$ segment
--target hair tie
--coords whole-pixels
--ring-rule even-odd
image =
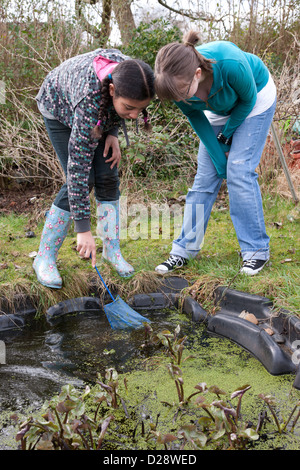
[[[194,44],[190,42],[186,41],[188,42],[185,42],[185,45],[188,46],[194,47]]]
[[[148,118],[146,115],[143,119],[145,124],[146,123],[148,122]]]
[[[109,80],[112,80],[112,76],[110,72],[108,75]]]
[[[99,120],[98,119],[97,126],[101,127],[99,126],[101,126],[101,122],[103,121]]]

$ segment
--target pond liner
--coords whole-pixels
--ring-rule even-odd
[[[0,323],[0,333],[9,331],[14,330],[22,330],[30,320],[34,317],[36,313],[36,309],[28,298],[21,295],[16,295],[14,299],[14,304],[12,307],[11,302],[8,302],[5,298],[1,298]]]
[[[6,314],[5,315],[1,315],[0,320],[0,331],[7,331],[13,329],[22,329],[25,327],[26,321],[24,315]]]
[[[249,352],[262,364],[271,375],[296,374],[293,386],[300,391],[300,318],[282,309],[276,311],[271,300],[267,298],[230,289],[226,287],[219,287],[214,291],[215,299],[216,313],[213,315],[209,313],[192,297],[184,294],[184,289],[188,286],[188,282],[180,277],[168,277],[156,293],[137,294],[127,301],[132,308],[142,311],[151,311],[176,308],[184,313],[196,323],[205,323],[208,334],[228,339]],[[62,301],[46,310],[46,320],[51,324],[68,314],[81,313],[101,310],[104,316],[102,301],[96,296],[88,296]],[[3,312],[0,316],[0,331],[21,330],[27,322],[28,317],[35,313],[33,306],[25,302],[21,311],[11,314]],[[257,326],[240,316],[243,311],[253,314],[258,321]],[[270,336],[266,331],[267,327],[274,333]]]
[[[46,312],[46,318],[50,323],[57,320],[66,315],[79,312],[88,312],[100,310],[103,311],[103,307],[99,298],[93,297],[81,297],[63,301],[49,308]],[[128,304],[133,308],[140,311],[154,311],[168,309],[180,308],[179,304],[181,299],[180,294],[168,293],[152,293],[148,294],[136,294],[133,298],[129,299]],[[203,321],[207,320],[208,314],[192,297],[187,297],[183,300],[182,311],[191,317],[196,321]]]
[[[47,309],[46,314],[46,318],[49,323],[51,323],[64,316],[70,314],[81,312],[87,312],[100,310],[104,313],[102,304],[99,298],[95,297],[88,297],[82,297],[70,299],[62,301]]]
[[[300,390],[300,371],[299,367],[300,357],[296,350],[300,344],[300,319],[283,309],[275,310],[273,303],[270,299],[222,287],[218,287],[215,292],[215,302],[219,309],[214,316],[210,316],[207,326],[207,332],[214,336],[227,338],[237,344],[257,358],[271,375],[278,375],[296,373],[296,377],[293,386]],[[256,317],[258,324],[254,324],[240,316],[242,312],[251,313]],[[272,334],[268,334],[268,329]]]
[[[189,296],[182,298],[181,294],[168,293],[160,292],[162,293],[140,294],[136,294],[133,298],[129,299],[130,305],[137,310],[153,311],[156,310],[171,309],[173,308],[181,310],[190,317],[193,321],[200,322],[207,322],[208,318],[208,314],[201,306],[196,300]]]
[[[293,385],[296,389],[300,389],[300,348],[297,356],[297,348],[300,344],[300,319],[283,309],[275,310],[272,301],[267,298],[219,286],[215,291],[215,304],[217,308],[217,313],[211,315],[203,309],[199,303],[189,296],[185,297],[178,295],[161,293],[151,294],[139,294],[134,296],[131,301],[135,309],[150,310],[175,307],[181,309],[195,322],[205,323],[208,334],[230,340],[247,351],[261,363],[271,375],[297,374]],[[239,316],[243,311],[253,314],[258,321],[257,325]],[[272,335],[268,334],[267,329],[272,331]]]
[[[170,276],[162,281],[162,282],[158,289],[158,292],[147,294],[138,294],[128,301],[128,303],[133,309],[136,302],[140,310],[155,310],[169,308],[177,308],[178,297],[184,288],[188,287],[188,281],[182,277],[176,276]],[[100,299],[95,296],[89,296],[64,300],[50,307],[46,312],[46,319],[50,322],[55,321],[65,315],[78,312],[86,312],[98,310],[100,309],[104,315],[103,305]],[[104,304],[109,297],[106,292],[103,302]]]

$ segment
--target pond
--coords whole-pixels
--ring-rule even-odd
[[[125,372],[131,384],[141,391],[154,390],[158,401],[172,397],[170,390],[174,388],[174,397],[176,398],[175,388],[169,375],[160,368],[157,372],[146,369],[147,351],[142,347],[145,335],[144,330],[115,331],[111,329],[103,312],[90,312],[69,315],[52,325],[42,321],[33,322],[23,330],[8,334],[0,333],[0,340],[4,341],[6,348],[6,364],[0,364],[0,414],[0,449],[13,449],[18,447],[15,439],[16,429],[9,418],[14,413],[26,417],[39,408],[47,400],[60,392],[63,385],[71,382],[77,387],[82,387],[87,383],[94,384],[98,373],[103,375],[106,368],[113,367],[121,374]],[[183,315],[170,310],[145,314],[150,318],[153,331],[160,332],[166,328],[172,332],[180,323],[182,335],[187,335],[186,349],[196,357],[184,366],[187,379],[187,388],[193,390],[195,385],[200,382],[218,386],[229,393],[246,384],[251,384],[251,390],[245,395],[245,412],[256,421],[260,410],[266,405],[257,397],[259,393],[275,395],[280,411],[286,415],[300,398],[300,392],[292,387],[294,376],[271,376],[258,361],[248,353],[228,340],[212,337],[208,335],[204,326],[190,321]],[[256,449],[262,445],[268,448],[298,449],[300,442],[300,430],[298,425],[292,434],[257,444]]]

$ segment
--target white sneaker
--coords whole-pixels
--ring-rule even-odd
[[[164,274],[174,270],[182,267],[187,264],[188,260],[187,259],[180,256],[174,255],[170,255],[167,261],[164,262],[159,265],[155,268],[155,271]]]
[[[241,273],[243,273],[251,276],[256,274],[262,270],[265,265],[268,261],[268,260],[251,259],[249,260],[245,260],[241,269]]]

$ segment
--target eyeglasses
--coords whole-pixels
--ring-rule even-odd
[[[179,95],[179,96],[175,99],[179,101],[180,100],[185,99],[187,98],[194,80],[194,75],[190,83],[186,92],[187,93],[183,93]]]
[[[189,85],[188,89],[186,93],[186,96],[188,96],[190,89],[194,80],[194,75]]]

